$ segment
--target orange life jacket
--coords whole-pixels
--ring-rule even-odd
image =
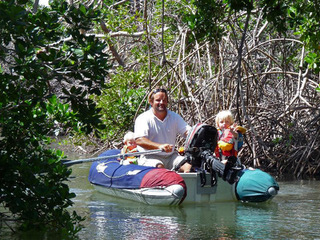
[[[121,154],[130,153],[138,152],[137,147],[133,146],[127,146],[125,145],[121,150]],[[129,156],[125,158],[125,160],[129,160],[130,164],[137,164],[137,157],[133,156]]]
[[[235,150],[235,144],[236,142],[234,138],[232,133],[231,133],[230,129],[226,129],[224,130],[218,129],[218,143],[215,150],[215,154],[216,156],[221,158],[223,156],[237,156],[238,152],[238,151]]]

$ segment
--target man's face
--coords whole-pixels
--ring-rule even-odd
[[[167,110],[168,99],[167,98],[166,93],[162,92],[157,92],[159,93],[154,94],[153,102],[152,100],[151,105],[154,111],[157,112],[161,113],[162,112],[166,112]]]

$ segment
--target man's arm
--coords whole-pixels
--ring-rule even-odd
[[[145,137],[140,137],[136,139],[137,146],[138,145],[143,148],[147,150],[158,149],[162,149],[166,152],[172,152],[173,148],[173,146],[169,144],[162,144],[154,142]]]

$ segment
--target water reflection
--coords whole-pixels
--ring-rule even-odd
[[[277,238],[277,235],[274,236],[275,223],[273,220],[273,218],[277,212],[278,208],[278,204],[272,203],[254,204],[248,204],[242,203],[238,204],[237,208],[236,221],[236,228],[235,237],[243,239],[254,239],[252,238],[259,239],[272,239]]]
[[[82,237],[86,238],[90,236],[94,238],[105,239],[156,239],[196,239],[215,239],[219,238],[232,239],[239,239],[258,236],[262,237],[270,235],[273,229],[268,223],[273,213],[277,208],[277,204],[272,204],[260,205],[236,203],[233,202],[212,204],[208,205],[204,204],[190,204],[177,207],[160,207],[150,206],[126,200],[109,197],[97,192],[93,192],[88,206],[90,210],[90,219],[88,223],[87,230],[82,233]]]
[[[89,208],[91,213],[90,216],[91,219],[90,226],[96,229],[94,238],[102,238],[104,237],[108,239],[154,239],[155,235],[161,234],[161,239],[176,239],[178,230],[181,228],[178,220],[183,214],[183,208],[166,208],[149,206],[126,200],[112,198],[96,192],[92,196]]]

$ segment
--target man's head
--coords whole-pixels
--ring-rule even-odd
[[[151,91],[148,96],[148,102],[151,104],[153,102],[155,94],[160,93],[158,92],[163,92],[166,96],[168,101],[168,99],[167,90],[165,88],[161,87],[157,87]]]
[[[149,94],[148,99],[148,100],[154,111],[154,113],[162,113],[167,111],[168,99],[167,90],[163,88],[156,88]]]

